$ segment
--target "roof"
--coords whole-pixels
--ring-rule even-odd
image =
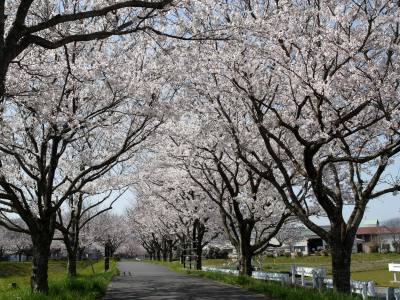
[[[379,220],[375,219],[373,220],[365,220],[361,222],[360,227],[379,227]]]
[[[360,227],[357,231],[357,235],[373,235],[392,234],[400,234],[400,228],[393,227],[389,227],[383,226],[385,227]]]

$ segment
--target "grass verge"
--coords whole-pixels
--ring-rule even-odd
[[[75,278],[68,278],[66,274],[66,262],[58,261],[56,262],[51,262],[49,266],[49,292],[47,295],[39,293],[35,294],[31,293],[29,284],[30,268],[30,263],[0,263],[0,268],[3,272],[0,271],[0,300],[78,300],[94,300],[104,295],[108,285],[114,275],[118,274],[117,264],[113,260],[110,264],[110,271],[103,273],[104,262],[94,263],[93,268],[95,272],[94,274],[91,266],[83,262],[78,265],[78,271],[79,275]],[[17,283],[18,288],[11,288],[11,282]],[[19,270],[16,273],[10,272],[10,270]]]
[[[349,300],[362,299],[359,297],[340,294],[334,292],[330,290],[325,290],[320,292],[312,289],[293,286],[283,285],[277,282],[265,281],[259,280],[245,276],[236,276],[220,273],[206,272],[194,270],[183,269],[179,262],[171,262],[145,261],[153,264],[162,265],[167,267],[174,271],[186,274],[193,275],[244,288],[258,294],[262,294],[270,298],[284,300]]]

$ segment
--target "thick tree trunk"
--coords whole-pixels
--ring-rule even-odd
[[[202,250],[203,250],[201,245],[196,247],[196,270],[201,270],[202,268]]]
[[[68,254],[68,259],[67,272],[69,277],[73,277],[77,276],[77,254],[73,252],[69,253]]]
[[[165,263],[167,261],[168,253],[168,251],[165,247],[162,251],[162,259]]]
[[[252,256],[251,254],[247,252],[248,253],[241,253],[240,262],[240,269],[239,271],[240,275],[244,275],[251,276],[252,274]]]
[[[158,249],[156,251],[156,259],[159,261],[161,261],[161,251],[162,250]]]
[[[351,261],[352,247],[348,245],[344,245],[337,243],[339,244],[333,244],[331,248],[332,262],[332,267],[333,285],[335,290],[342,293],[351,293],[350,282],[350,275],[351,277],[350,269]]]
[[[48,293],[48,262],[50,251],[50,246],[52,238],[42,232],[33,236],[32,235],[33,249],[32,271],[31,282],[31,287],[33,292],[39,292]]]
[[[168,258],[169,262],[172,262],[173,260],[173,252],[172,248],[173,247],[169,248],[168,254]]]
[[[251,276],[252,274],[252,260],[253,254],[251,250],[251,229],[247,228],[247,230],[241,230],[240,252],[239,269],[239,271],[240,275],[244,275]]]
[[[22,262],[22,252],[18,252],[18,258],[19,262]]]

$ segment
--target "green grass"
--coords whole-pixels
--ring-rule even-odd
[[[110,263],[110,271],[106,273],[103,272],[104,262],[95,263],[93,266],[95,274],[93,274],[92,268],[88,262],[78,262],[78,271],[79,275],[75,278],[69,279],[66,274],[66,261],[49,261],[49,295],[39,294],[32,294],[30,290],[30,283],[31,263],[27,262],[18,263],[12,262],[0,262],[0,300],[55,300],[92,300],[97,299],[104,294],[108,285],[112,278],[118,272],[115,261]],[[11,288],[12,281],[18,284],[16,289]]]
[[[235,276],[222,273],[217,273],[183,269],[179,262],[165,262],[151,261],[151,263],[166,266],[174,271],[209,279],[241,287],[256,293],[261,294],[274,299],[287,300],[349,300],[362,299],[357,296],[351,296],[335,293],[329,290],[320,292],[312,289],[295,286],[283,286],[282,284],[275,282],[259,280],[245,276]]]
[[[400,254],[389,253],[385,254],[373,253],[369,254],[361,253],[352,255],[352,262],[351,267],[352,275],[352,279],[359,280],[370,280],[375,281],[378,286],[400,287],[400,283],[392,283],[393,277],[393,273],[388,271],[388,263],[395,262],[400,263]],[[329,276],[332,270],[330,256],[309,256],[292,258],[283,256],[275,258],[269,257],[264,258],[262,262],[262,270],[272,272],[289,272],[292,264],[314,267],[322,267],[326,268]],[[231,260],[211,259],[213,260],[205,260],[203,265],[230,267],[235,267],[236,262]],[[257,258],[255,261],[255,266],[259,266]]]

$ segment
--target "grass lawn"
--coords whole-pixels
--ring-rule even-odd
[[[37,294],[31,294],[30,289],[31,262],[0,262],[0,300],[11,300],[15,299],[22,300],[82,300],[92,300],[97,299],[104,294],[107,287],[112,278],[118,271],[116,266],[116,262],[111,262],[110,267],[110,271],[106,273],[103,272],[104,262],[101,261],[92,265],[96,274],[93,274],[92,268],[88,262],[78,262],[78,271],[79,275],[73,279],[68,279],[66,272],[66,261],[49,261],[49,295]],[[18,289],[11,288],[11,282],[17,283]]]
[[[391,282],[393,279],[393,273],[388,271],[388,263],[394,262],[396,263],[400,263],[400,254],[395,254],[391,253],[387,254],[381,254],[375,253],[369,254],[361,253],[352,255],[352,265],[351,263],[352,278],[356,280],[371,280],[376,282],[378,286],[383,286],[400,287],[400,284]],[[331,274],[331,256],[307,256],[305,257],[295,257],[297,258],[279,257],[276,258],[266,257],[261,260],[256,259],[254,265],[259,267],[261,262],[262,270],[274,272],[289,272],[292,264],[314,267],[323,267],[327,269],[328,275]],[[230,260],[223,260],[213,259],[211,260],[205,260],[203,265],[208,265],[230,267],[235,267],[237,262]]]
[[[298,286],[283,286],[282,284],[275,282],[259,280],[244,276],[236,276],[220,273],[215,273],[184,269],[179,262],[171,262],[173,263],[165,262],[149,261],[147,262],[166,266],[175,271],[183,273],[197,276],[241,287],[247,289],[256,293],[265,295],[274,299],[295,300],[351,300],[362,299],[357,296],[351,296],[339,294],[329,290],[321,292],[307,288],[303,288]]]

